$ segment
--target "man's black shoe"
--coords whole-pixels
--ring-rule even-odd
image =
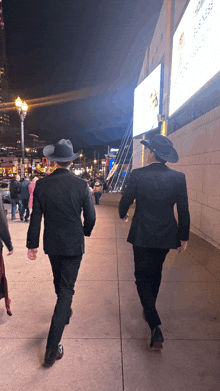
[[[57,360],[62,358],[64,353],[63,346],[61,345],[59,345],[57,349],[46,350],[44,362],[44,366],[47,367],[51,367],[55,362]]]
[[[20,220],[23,221],[23,217],[20,217]]]
[[[156,326],[151,332],[151,339],[150,348],[151,348],[155,351],[160,351],[162,348],[163,347],[162,344],[164,341],[164,339],[161,330],[159,326]]]
[[[66,322],[66,325],[68,325],[70,321],[71,315],[72,317],[73,313],[72,309],[70,309],[70,314]]]
[[[25,222],[29,222],[29,219],[27,218],[25,218]]]

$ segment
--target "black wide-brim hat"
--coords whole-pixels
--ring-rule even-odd
[[[61,139],[61,140],[56,143],[58,144],[53,145],[49,145],[44,148],[43,150],[43,154],[47,159],[51,161],[62,162],[68,162],[77,159],[79,156],[81,151],[80,151],[76,153],[73,152],[73,146],[70,140],[68,139]]]
[[[141,140],[141,144],[148,148],[155,154],[159,157],[167,162],[174,163],[178,162],[179,158],[178,154],[174,147],[173,148],[173,143],[167,138],[164,136],[160,135],[156,135],[151,141],[147,140]]]

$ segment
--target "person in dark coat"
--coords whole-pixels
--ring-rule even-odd
[[[24,218],[24,213],[25,215],[25,220],[23,221],[27,222],[29,221],[29,209],[28,205],[30,193],[29,195],[29,186],[31,182],[29,181],[28,177],[25,177],[23,181],[21,181],[19,186],[20,198],[22,205],[21,209],[20,210],[20,219],[22,222]],[[25,212],[26,210],[26,214]]]
[[[84,250],[84,236],[90,236],[95,223],[96,216],[91,194],[87,182],[82,179],[75,176],[69,171],[72,161],[79,157],[79,153],[74,154],[71,141],[62,139],[54,146],[51,145],[44,148],[43,153],[48,159],[57,162],[57,168],[52,174],[37,181],[33,197],[33,206],[27,238],[28,255],[29,259],[36,259],[37,249],[39,246],[39,239],[42,215],[44,218],[44,251],[49,257],[51,263],[54,279],[55,291],[57,295],[57,301],[52,319],[47,342],[44,365],[48,367],[54,364],[56,359],[60,359],[63,355],[63,346],[59,345],[65,325],[68,324],[72,313],[71,306],[74,287]],[[83,212],[84,221],[81,220],[81,212]]]
[[[12,314],[10,308],[10,300],[8,296],[8,291],[7,280],[5,272],[5,268],[4,263],[2,251],[3,247],[3,243],[1,242],[4,242],[7,247],[9,251],[8,255],[12,255],[13,253],[13,247],[10,235],[8,228],[8,224],[1,196],[0,197],[0,300],[5,297],[5,304],[7,312],[7,313],[10,317]]]
[[[19,213],[20,211],[21,213],[22,205],[20,198],[19,185],[20,187],[20,177],[21,176],[17,175],[10,181],[10,195],[12,207],[12,220],[15,220],[16,218],[16,208],[18,204],[19,209]]]
[[[148,323],[151,330],[151,342],[150,346],[155,350],[161,349],[164,339],[160,328],[161,322],[155,306],[158,293],[161,281],[161,273],[164,260],[170,249],[178,249],[178,253],[186,250],[189,237],[190,218],[189,214],[186,182],[184,174],[176,171],[166,166],[165,162],[170,162],[174,163],[178,161],[178,155],[171,141],[167,138],[161,135],[157,135],[150,141],[142,140],[141,143],[145,145],[149,150],[147,166],[132,171],[127,187],[120,201],[119,208],[119,214],[121,219],[127,219],[127,211],[136,198],[136,206],[127,241],[133,244],[134,259],[135,267],[135,276],[137,289],[143,309],[145,319]],[[177,204],[178,218],[178,225],[174,215],[174,205]]]

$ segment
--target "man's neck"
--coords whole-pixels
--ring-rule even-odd
[[[57,164],[57,169],[64,169],[69,170],[70,166],[66,167],[61,166]]]

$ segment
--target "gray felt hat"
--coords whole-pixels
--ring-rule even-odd
[[[179,158],[178,154],[174,147],[173,148],[173,143],[167,138],[164,136],[160,135],[156,135],[151,141],[147,140],[141,140],[141,142],[144,146],[148,148],[159,157],[164,160],[168,162],[174,163],[178,162]]]
[[[51,161],[62,162],[66,162],[74,160],[78,158],[80,154],[81,151],[80,151],[76,153],[73,152],[73,146],[70,140],[62,139],[61,140],[56,143],[58,144],[53,145],[49,145],[47,146],[43,149],[43,153],[46,158]]]

